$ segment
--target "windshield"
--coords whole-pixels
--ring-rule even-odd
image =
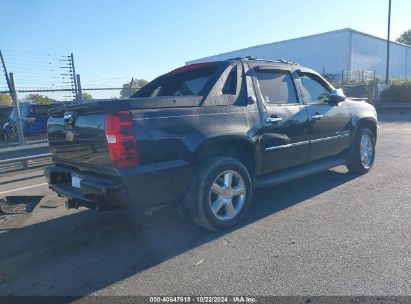
[[[150,97],[173,96],[188,96],[193,95],[198,96],[204,94],[203,90],[208,82],[215,72],[218,65],[215,63],[209,63],[205,64],[197,64],[183,67],[164,75],[152,81],[131,97]]]
[[[28,109],[29,107],[23,104],[24,105],[20,105],[20,117],[23,118],[27,116]],[[15,115],[16,117],[15,109],[13,108],[9,115],[9,119],[12,121],[15,121]]]

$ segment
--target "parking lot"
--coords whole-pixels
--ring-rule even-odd
[[[8,198],[1,206],[8,214],[0,216],[0,295],[266,295],[411,295],[411,114],[382,115],[375,166],[369,174],[362,176],[351,175],[342,167],[272,188],[259,190],[254,193],[253,205],[242,226],[227,232],[211,233],[178,216],[174,208],[166,208],[143,220],[126,211],[104,212],[83,209],[66,211],[64,201],[49,190],[39,169],[0,176],[0,198]]]

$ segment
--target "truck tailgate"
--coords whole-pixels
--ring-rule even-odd
[[[76,167],[76,168],[95,169],[106,171],[112,166],[108,155],[105,131],[105,117],[104,113],[90,114],[78,114],[75,112],[62,112],[57,115],[50,116],[48,123],[48,138],[50,147],[54,161]],[[68,122],[69,118],[73,120],[70,124]]]

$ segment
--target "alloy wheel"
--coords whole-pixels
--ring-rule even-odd
[[[212,213],[218,220],[227,221],[234,219],[241,211],[244,205],[246,196],[246,185],[241,175],[237,172],[233,170],[227,170],[218,175],[212,184],[209,195],[209,202]]]
[[[361,161],[364,167],[367,169],[371,167],[374,155],[374,149],[372,141],[369,135],[368,134],[364,134],[361,139],[360,146],[360,151]]]

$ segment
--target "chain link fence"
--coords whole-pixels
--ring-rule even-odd
[[[82,91],[82,99],[77,101],[73,98],[71,89],[63,88],[21,88],[16,90],[17,102],[17,108],[15,105],[5,106],[0,106],[0,148],[22,145],[28,145],[36,143],[47,143],[47,121],[49,116],[49,112],[54,106],[69,105],[78,102],[87,102],[98,99],[120,99],[120,93],[123,88],[115,87],[106,87],[104,88],[84,88]],[[0,91],[2,95],[12,99],[9,91]],[[19,121],[22,135],[23,136],[19,136]]]
[[[369,102],[375,104],[379,102],[379,96],[381,91],[385,86],[378,75],[373,71],[354,71],[356,72],[342,70],[340,73],[325,73],[323,70],[323,76],[333,84],[336,88],[342,88],[346,96],[358,98],[367,98]]]
[[[7,50],[1,49],[0,54],[0,174],[7,172],[37,167],[50,162],[50,156],[47,143],[47,126],[50,110],[54,107],[59,107],[76,103],[104,99],[119,99],[130,95],[136,91],[139,86],[138,80],[128,76],[97,79],[84,83],[83,89],[79,74],[75,74],[74,55],[40,53],[25,51]]]
[[[81,84],[77,94],[73,93],[73,89],[69,87],[35,87],[20,87],[15,90],[16,101],[12,105],[0,106],[0,149],[7,147],[28,145],[36,143],[47,143],[47,122],[49,115],[49,110],[54,106],[68,105],[78,102],[89,102],[94,100],[107,99],[121,99],[123,94],[128,96],[136,91],[130,87],[130,92],[124,92],[124,87],[87,87],[81,88]],[[341,73],[331,74],[323,74],[335,87],[342,88],[348,97],[367,98],[370,103],[378,104],[380,93],[386,86],[372,71],[350,72],[342,71]],[[12,100],[12,94],[8,91],[0,91],[3,97],[6,96]],[[19,136],[19,127],[21,131]]]

